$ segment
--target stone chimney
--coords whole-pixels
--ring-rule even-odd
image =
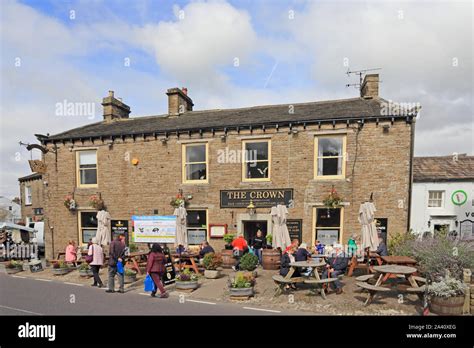
[[[114,97],[114,91],[109,91],[109,95],[103,99],[102,105],[103,107],[103,118],[105,122],[110,122],[117,119],[129,118],[130,111],[130,107],[122,102],[122,101]]]
[[[169,116],[177,116],[184,113],[188,111],[192,111],[194,105],[191,98],[187,94],[187,88],[181,88],[183,89],[175,88],[171,88],[167,90],[168,100],[168,112]]]
[[[378,97],[379,85],[379,74],[367,74],[364,78],[363,83],[362,83],[360,92],[362,98],[367,98]]]

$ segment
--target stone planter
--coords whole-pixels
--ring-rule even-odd
[[[57,275],[56,276],[68,274],[70,271],[70,269],[68,268],[53,268],[52,271],[53,275]]]
[[[15,274],[20,272],[24,270],[21,268],[5,268],[7,274]]]
[[[430,303],[430,308],[433,313],[441,315],[462,315],[462,313],[465,297],[463,294],[462,296],[458,296],[446,298],[442,297],[432,297]]]
[[[254,294],[254,288],[252,287],[248,288],[229,288],[230,294],[230,296],[237,297],[246,297],[253,296]]]
[[[219,270],[205,270],[204,273],[205,278],[210,279],[216,279],[220,277],[221,275],[221,271]]]
[[[89,270],[79,270],[79,275],[82,277],[92,277],[93,275],[93,273],[91,269],[87,269]]]
[[[127,284],[133,283],[137,281],[137,278],[136,274],[134,275],[124,275],[124,283]]]
[[[176,280],[175,285],[176,283],[176,289],[187,290],[193,290],[198,288],[199,284],[197,280],[195,281],[180,281]]]

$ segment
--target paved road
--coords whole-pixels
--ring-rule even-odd
[[[89,286],[82,286],[54,281],[43,281],[32,278],[21,278],[0,273],[0,315],[279,315],[304,314],[299,312],[273,312],[272,309],[255,307],[244,304],[235,304],[211,302],[203,303],[193,299],[186,299],[182,304],[176,293],[171,295],[168,299],[151,298],[147,293],[146,295],[131,291],[124,294],[107,294],[104,290]]]

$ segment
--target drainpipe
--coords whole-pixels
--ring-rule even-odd
[[[407,223],[407,233],[410,229],[411,217],[412,193],[413,181],[413,163],[414,151],[415,131],[416,117],[412,117],[410,141],[411,141],[410,148],[410,156],[409,175],[410,177],[408,191],[408,202]],[[418,112],[417,115],[415,116],[418,116]]]

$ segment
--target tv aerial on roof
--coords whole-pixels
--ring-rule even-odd
[[[359,77],[359,83],[347,84],[346,83],[346,87],[351,87],[351,86],[359,89],[360,90],[361,90],[363,81],[363,76],[369,71],[374,71],[383,69],[381,68],[368,68],[370,69],[354,70],[349,70],[345,73],[349,76],[352,74],[360,76]]]

